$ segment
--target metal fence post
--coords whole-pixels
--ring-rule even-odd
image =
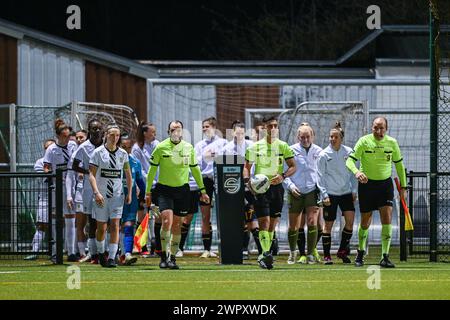
[[[53,191],[54,187],[53,182],[53,178],[48,176],[47,181],[47,197],[48,201],[47,205],[48,209],[48,222],[49,220],[48,234],[49,248],[50,256],[56,255],[56,252],[53,252],[54,244],[56,243],[55,238],[56,235],[53,232]]]
[[[400,223],[399,221],[400,237],[400,261],[407,261],[407,242],[405,226],[405,212],[403,206],[404,205],[399,204],[399,209],[400,209],[399,213]],[[399,193],[399,197],[401,196]]]
[[[414,201],[413,203],[414,195],[414,182],[413,171],[410,171],[410,174],[408,186],[409,192],[408,196],[409,196],[408,202],[408,206],[411,218],[413,223],[414,223]],[[407,242],[409,246],[408,247],[409,251],[407,252],[412,255],[413,250],[413,246],[414,230],[407,233]]]
[[[437,262],[437,251],[438,247],[437,240],[437,222],[438,200],[437,191],[438,193],[438,83],[437,79],[438,75],[436,56],[437,36],[437,26],[438,22],[433,11],[434,10],[432,2],[430,0],[429,17],[429,43],[430,65],[430,262]]]
[[[56,169],[56,187],[55,194],[56,200],[55,198],[56,206],[56,264],[63,264],[63,231],[64,223],[63,218],[64,220],[63,213],[63,171],[65,171],[61,169]]]

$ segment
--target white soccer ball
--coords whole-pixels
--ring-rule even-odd
[[[250,185],[253,191],[258,194],[261,194],[266,193],[270,186],[270,182],[269,178],[266,175],[262,174],[256,174],[255,176],[251,178],[250,183]]]

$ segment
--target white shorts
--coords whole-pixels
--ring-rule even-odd
[[[92,214],[94,199],[93,192],[90,190],[85,190],[83,193],[83,201],[82,206],[83,204],[83,210],[79,212],[82,212],[88,215],[90,215]]]
[[[95,201],[93,203],[92,217],[98,221],[103,222],[108,222],[109,219],[121,219],[122,215],[124,203],[124,195],[120,195],[122,196],[117,196],[112,198],[108,198],[104,197],[105,202],[103,207],[99,207]]]
[[[75,213],[73,209],[69,209],[67,202],[67,194],[65,188],[63,188],[63,203],[62,214],[64,215],[73,214]],[[56,206],[56,194],[54,191],[52,194],[52,209],[55,210]],[[48,200],[46,199],[42,201],[44,201],[48,204]],[[48,221],[48,219],[47,219],[45,223],[49,222]],[[44,221],[40,221],[38,222],[42,222]]]
[[[77,203],[82,203],[83,201],[83,194],[82,190],[78,190],[75,192],[74,201]]]
[[[82,202],[77,202],[73,203],[75,204],[75,212],[78,213],[83,213],[84,211],[84,207]]]
[[[48,215],[48,199],[42,199],[39,197],[37,210],[36,215],[36,222],[39,223],[48,223],[49,218]]]

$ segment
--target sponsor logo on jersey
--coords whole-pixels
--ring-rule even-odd
[[[102,167],[100,176],[103,178],[107,178],[112,179],[117,178],[121,178],[121,170],[117,169],[103,169]]]

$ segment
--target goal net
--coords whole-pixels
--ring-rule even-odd
[[[54,127],[54,121],[58,118],[63,119],[73,130],[86,129],[89,121],[94,118],[102,122],[105,126],[115,123],[124,131],[126,131],[134,138],[137,130],[138,120],[132,108],[127,106],[84,102],[74,102],[63,106],[33,106],[13,105],[12,116],[15,136],[10,138],[10,144],[6,144],[6,139],[1,139],[0,143],[10,157],[10,171],[23,172],[32,172],[35,162],[44,156],[43,144],[46,139],[55,138]],[[0,212],[0,219],[2,226],[13,225],[13,221],[20,221],[17,226],[24,229],[20,231],[21,241],[26,244],[31,243],[37,211],[37,196],[35,179],[25,178],[15,178],[15,186],[10,186],[14,192],[14,199],[10,202],[15,204],[15,216],[11,217],[10,212]]]

